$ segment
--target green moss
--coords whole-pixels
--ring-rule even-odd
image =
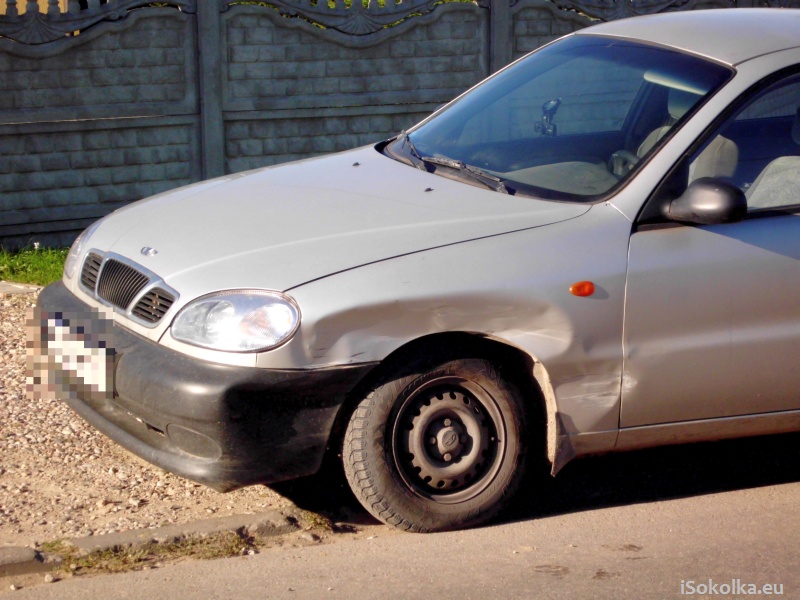
[[[172,542],[160,543],[153,542],[132,547],[117,547],[112,549],[97,551],[81,556],[76,548],[61,540],[42,544],[41,550],[46,553],[61,556],[64,571],[79,575],[126,572],[155,566],[163,562],[189,558],[206,560],[239,556],[256,548],[253,538],[244,537],[232,532],[225,532],[202,537],[191,537]]]

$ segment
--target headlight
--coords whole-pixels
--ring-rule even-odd
[[[276,347],[291,338],[300,324],[300,311],[293,299],[279,292],[258,290],[229,290],[204,296],[187,304],[176,317],[172,325],[172,335],[175,339],[194,345],[216,350],[235,352],[248,352],[265,350]]]
[[[64,264],[64,274],[69,280],[73,277],[75,273],[78,258],[89,239],[99,226],[104,219],[99,219],[80,234],[73,243]]]

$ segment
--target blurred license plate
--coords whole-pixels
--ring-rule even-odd
[[[29,319],[28,346],[28,386],[31,391],[52,394],[60,398],[78,398],[83,400],[111,398],[114,390],[114,350],[112,340],[113,326],[112,321],[96,311],[74,314],[58,312],[47,313],[37,309]]]

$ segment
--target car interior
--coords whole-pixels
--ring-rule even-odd
[[[791,123],[786,117],[777,117],[765,120],[754,128],[761,136],[751,134],[749,139],[745,138],[741,143],[746,144],[743,157],[737,168],[735,183],[744,189],[750,209],[768,208],[791,205],[800,203],[800,108],[799,106]]]
[[[795,82],[766,93],[750,103],[690,158],[684,187],[701,178],[712,177],[734,184],[744,191],[750,211],[800,204],[800,82]],[[599,194],[609,189],[662,141],[673,127],[700,99],[699,95],[677,88],[646,84],[641,92],[642,101],[664,103],[666,116],[645,135],[635,130],[582,136],[566,136],[544,140],[527,140],[526,149],[514,143],[515,160],[510,164],[522,167],[498,174],[529,185],[581,195]],[[622,141],[623,147],[612,152],[608,161],[603,158],[613,143]],[[558,155],[571,158],[559,163]]]
[[[700,177],[717,177],[732,183],[745,192],[749,210],[766,209],[800,204],[800,81],[788,82],[757,97],[730,119],[690,163],[688,184]]]

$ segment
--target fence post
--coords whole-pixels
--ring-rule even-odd
[[[199,57],[199,79],[200,105],[202,178],[207,179],[224,175],[225,171],[224,138],[225,137],[222,104],[221,69],[221,31],[220,0],[197,0],[198,33],[197,38]]]
[[[512,46],[511,11],[510,0],[490,0],[490,43],[489,47],[490,55],[490,72],[494,73],[511,62],[512,54]]]

